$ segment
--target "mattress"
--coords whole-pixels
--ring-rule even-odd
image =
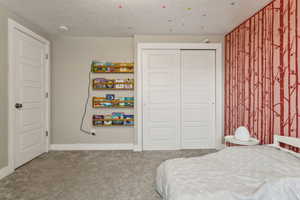
[[[200,157],[190,158],[184,158],[169,160],[161,164],[157,170],[157,190],[165,200],[259,200],[300,200],[300,159],[291,154],[269,146],[253,146],[251,147],[236,147],[226,148],[216,153]]]

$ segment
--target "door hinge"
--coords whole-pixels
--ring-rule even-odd
[[[49,54],[45,54],[45,59],[48,60],[49,58]]]
[[[46,137],[50,136],[49,135],[49,132],[47,131],[45,131]]]
[[[49,93],[47,91],[45,94],[45,98],[48,98],[49,97]]]

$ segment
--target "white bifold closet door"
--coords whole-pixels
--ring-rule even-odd
[[[209,50],[144,50],[142,54],[143,78],[143,150],[164,150],[200,148],[215,148],[215,142],[214,128],[215,120],[215,51]]]

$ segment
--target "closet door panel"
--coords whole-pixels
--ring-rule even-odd
[[[204,105],[186,105],[182,111],[182,119],[184,119],[183,125],[182,128],[182,142],[183,148],[195,147],[207,147],[207,143],[209,143],[208,138],[212,137],[211,136],[211,129],[210,125],[211,121],[211,114],[210,109],[207,105],[203,104]]]
[[[180,122],[180,51],[176,50],[148,50],[143,52],[143,104],[143,150],[177,149],[180,148],[180,132],[179,128]]]
[[[214,148],[214,142],[215,102],[215,51],[209,50],[183,50],[181,53],[181,79],[182,83],[181,94],[181,106],[182,110],[181,123],[181,142],[182,148],[188,149],[189,148]]]

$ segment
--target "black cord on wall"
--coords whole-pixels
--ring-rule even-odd
[[[84,129],[83,127],[84,121],[86,117],[88,106],[90,98],[91,90],[91,85],[92,73],[90,70],[89,74],[88,87],[88,94],[85,104],[84,108],[84,112],[81,120],[80,131],[89,135],[91,135],[95,136],[96,134]]]

